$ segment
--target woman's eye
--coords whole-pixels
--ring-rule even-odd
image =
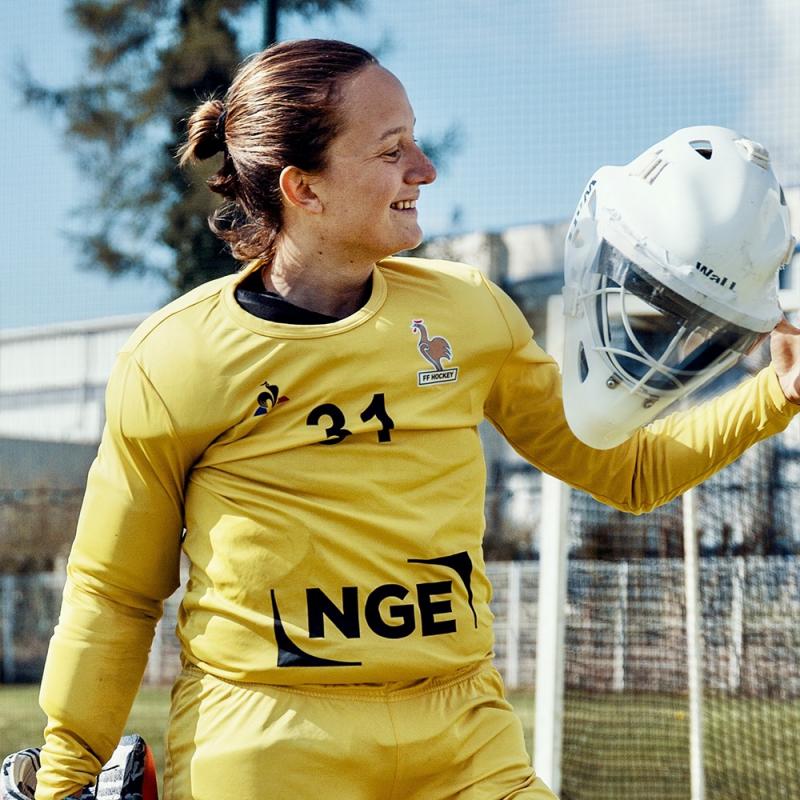
[[[400,148],[397,148],[384,154],[387,158],[395,159],[399,157],[401,152]]]

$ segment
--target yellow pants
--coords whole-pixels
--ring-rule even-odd
[[[174,686],[166,762],[164,800],[555,800],[555,795],[534,775],[525,747],[521,723],[504,697],[501,677],[489,664],[481,664],[447,676],[407,683],[288,687],[227,682],[187,666]]]

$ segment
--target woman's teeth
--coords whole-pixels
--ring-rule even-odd
[[[399,201],[391,204],[390,207],[397,210],[403,210],[414,209],[416,206],[416,200],[409,200],[407,201]]]

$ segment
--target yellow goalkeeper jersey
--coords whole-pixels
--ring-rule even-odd
[[[141,679],[162,601],[178,587],[181,548],[189,561],[189,577],[179,612],[178,635],[187,661],[225,680],[278,684],[330,684],[396,681],[441,675],[492,656],[491,592],[482,557],[485,470],[477,426],[486,417],[527,461],[608,503],[636,514],[667,501],[730,462],[755,442],[784,428],[800,408],[786,402],[771,367],[706,405],[658,421],[615,450],[593,451],[574,438],[564,421],[558,366],[533,340],[528,323],[510,299],[473,268],[444,262],[392,257],[374,270],[370,298],[359,311],[340,321],[316,325],[280,324],[255,317],[236,304],[235,288],[260,265],[206,284],[160,310],[138,328],[120,355],[107,389],[107,425],[89,480],[68,571],[61,617],[50,646],[40,700],[49,719],[37,800],[53,800],[90,781],[118,741]]]

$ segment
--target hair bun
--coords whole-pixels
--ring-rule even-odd
[[[194,111],[187,123],[187,140],[178,152],[180,166],[210,158],[225,149],[224,129],[226,114],[222,101],[214,98],[203,103]]]

